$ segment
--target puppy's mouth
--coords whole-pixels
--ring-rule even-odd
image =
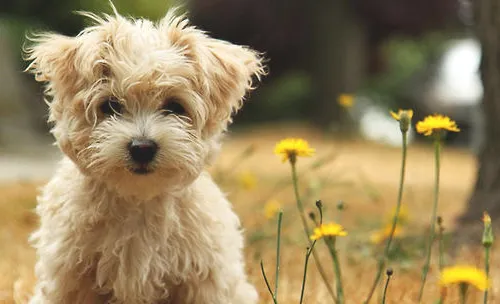
[[[150,166],[146,165],[140,165],[138,166],[129,168],[130,171],[135,174],[140,175],[146,175],[151,173],[154,171]]]

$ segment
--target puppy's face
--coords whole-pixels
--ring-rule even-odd
[[[231,121],[231,114],[240,108],[245,93],[252,88],[252,79],[265,73],[257,53],[246,48],[210,38],[200,31],[187,25],[187,19],[175,17],[170,12],[158,25],[145,20],[129,20],[118,15],[102,18],[87,14],[97,24],[85,30],[76,37],[69,37],[53,34],[43,34],[34,39],[35,44],[28,50],[29,70],[35,74],[37,80],[47,83],[46,92],[50,109],[49,121],[55,123],[52,131],[62,151],[86,174],[102,181],[124,195],[153,195],[164,189],[184,188],[198,176],[217,148],[220,135]]]

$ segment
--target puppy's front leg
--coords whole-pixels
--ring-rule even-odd
[[[84,280],[81,283],[78,288],[70,291],[66,290],[61,284],[53,280],[45,280],[38,283],[35,288],[35,292],[29,303],[30,304],[102,304],[107,303],[107,296],[99,295],[92,289],[92,285]]]
[[[48,261],[45,259],[41,258],[36,265],[36,271],[38,278],[38,283],[36,284],[34,294],[29,303],[34,304],[102,304],[106,303],[106,296],[99,295],[93,288],[92,278],[88,275],[82,275],[77,273],[76,269],[69,271],[70,265],[54,265],[54,260]]]

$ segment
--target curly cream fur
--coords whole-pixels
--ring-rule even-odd
[[[218,149],[221,136],[231,121],[231,114],[240,108],[245,94],[252,89],[252,81],[265,73],[260,56],[250,49],[211,38],[201,31],[189,25],[186,17],[176,17],[172,10],[159,23],[113,15],[99,16],[83,13],[96,23],[73,38],[47,32],[35,36],[26,56],[31,63],[28,70],[35,74],[37,80],[46,83],[46,94],[54,136],[65,156],[52,180],[44,188],[36,208],[41,220],[40,228],[30,238],[38,253],[36,268],[38,280],[31,303],[69,304],[90,303],[165,303],[249,304],[257,302],[257,292],[247,281],[242,253],[243,239],[238,220],[229,203],[205,170]],[[134,138],[148,138],[158,143],[158,153],[148,166],[149,174],[141,175],[133,173],[137,164],[129,157],[128,144]],[[186,110],[187,115],[164,115],[160,108],[172,98],[179,101]],[[100,112],[100,107],[111,95],[123,106],[123,112],[107,116]]]

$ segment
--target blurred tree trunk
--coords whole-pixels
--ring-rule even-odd
[[[479,166],[475,188],[470,198],[467,210],[459,220],[463,223],[473,223],[479,221],[483,211],[487,211],[495,218],[500,218],[500,103],[500,2],[496,0],[477,0],[472,2],[474,6],[476,30],[477,35],[482,46],[482,56],[480,70],[484,91],[482,104],[485,122],[485,140],[478,161]]]
[[[366,30],[360,21],[349,0],[316,0],[310,2],[312,24],[311,37],[311,48],[312,52],[308,59],[311,72],[315,95],[310,102],[309,113],[312,121],[317,123],[324,127],[334,127],[333,131],[347,122],[345,111],[338,106],[337,99],[339,94],[356,92],[367,71],[367,48],[366,41],[367,37]]]

